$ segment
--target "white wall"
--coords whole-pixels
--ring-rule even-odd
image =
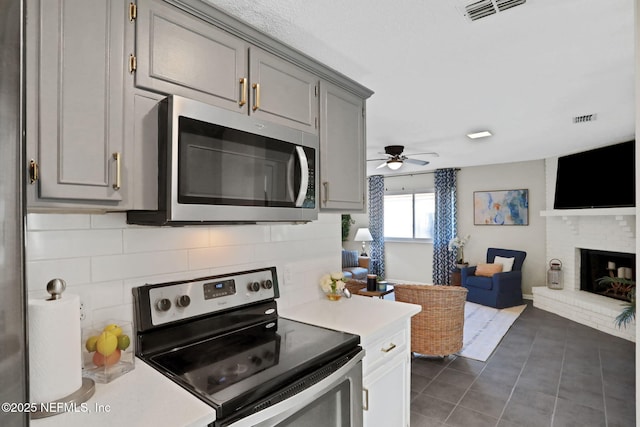
[[[67,292],[80,295],[86,317],[82,323],[84,327],[110,319],[132,320],[132,287],[146,284],[235,272],[256,268],[277,266],[281,297],[278,304],[281,308],[324,297],[317,282],[322,274],[340,270],[340,214],[320,214],[318,221],[302,225],[283,224],[265,225],[157,227],[127,225],[124,212],[101,215],[77,214],[28,214],[27,219],[26,254],[27,286],[30,297],[44,297],[47,282],[53,278],[63,278],[67,283]]]
[[[545,208],[545,164],[543,160],[464,168],[458,172],[458,225],[459,235],[472,235],[464,251],[465,260],[472,265],[481,262],[486,262],[486,251],[488,247],[494,247],[519,250],[528,252],[523,267],[523,294],[529,297],[532,293],[532,287],[545,285],[547,265],[545,250],[545,219],[539,215]],[[474,225],[473,208],[473,192],[479,191],[508,190],[511,189],[529,189],[529,225],[525,226]]]

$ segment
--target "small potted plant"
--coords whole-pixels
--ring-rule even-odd
[[[464,257],[463,250],[464,247],[470,239],[470,235],[466,235],[465,237],[461,237],[457,236],[450,240],[448,246],[448,250],[453,252],[454,250],[456,253],[456,259],[457,267],[460,268],[468,266],[468,263],[464,261]]]

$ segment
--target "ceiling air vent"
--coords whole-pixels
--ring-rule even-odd
[[[527,0],[496,0],[495,2],[498,9],[501,12],[516,6],[524,4]]]
[[[588,115],[576,116],[572,119],[574,124],[589,122],[595,121],[597,117],[597,114],[590,114]]]
[[[496,10],[491,0],[483,0],[470,4],[466,6],[466,13],[468,18],[473,21],[477,20],[496,13]]]
[[[465,15],[469,20],[474,21],[509,9],[516,6],[526,3],[526,0],[482,0],[469,4],[464,7]]]

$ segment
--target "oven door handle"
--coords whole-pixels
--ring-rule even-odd
[[[347,363],[327,377],[310,387],[274,405],[229,424],[222,422],[221,427],[264,427],[276,425],[316,401],[320,397],[331,390],[347,378],[351,378],[351,406],[350,411],[352,426],[362,426],[363,418],[362,397],[362,368],[361,361],[364,356],[364,350],[362,350]]]
[[[295,150],[299,160],[301,177],[300,178],[300,185],[295,203],[295,207],[302,207],[305,200],[308,186],[309,178],[308,160],[304,151],[303,147],[299,146],[295,146]]]

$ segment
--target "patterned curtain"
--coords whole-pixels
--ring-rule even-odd
[[[456,253],[448,250],[449,241],[456,236],[457,230],[457,194],[456,173],[456,169],[439,169],[435,171],[435,212],[433,246],[433,283],[436,284],[446,285],[450,284],[450,272],[454,269],[456,262]]]
[[[370,267],[371,273],[379,276],[384,277],[385,273],[384,256],[384,177],[380,175],[369,176],[369,229],[373,238],[370,247],[370,258],[371,256]]]

